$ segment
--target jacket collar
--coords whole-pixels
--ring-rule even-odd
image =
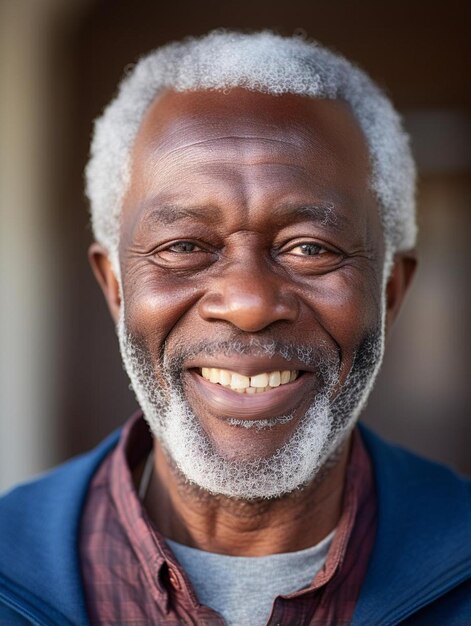
[[[366,577],[356,608],[352,626],[363,624],[396,624],[429,602],[471,576],[471,509],[470,484],[450,470],[384,442],[362,425],[361,433],[373,463],[378,501],[378,516],[377,535]]]

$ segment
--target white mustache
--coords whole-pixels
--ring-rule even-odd
[[[318,368],[327,367],[331,368],[340,363],[340,356],[337,350],[334,350],[323,341],[317,345],[305,344],[300,345],[284,342],[274,339],[252,338],[248,341],[234,340],[200,342],[191,346],[179,344],[172,348],[171,355],[166,345],[163,350],[163,367],[170,370],[181,369],[182,364],[187,360],[203,356],[207,357],[222,355],[228,357],[241,355],[272,358],[278,355],[287,361],[297,361],[307,366]]]

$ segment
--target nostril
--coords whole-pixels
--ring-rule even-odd
[[[225,293],[209,294],[200,301],[199,306],[200,315],[207,321],[218,320],[226,321],[247,332],[257,332],[277,321],[287,321],[294,322],[299,316],[299,306],[297,301],[293,296],[283,295],[279,292],[268,292],[262,289],[259,293],[249,290],[234,289],[228,288]]]

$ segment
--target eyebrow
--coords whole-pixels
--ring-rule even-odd
[[[336,211],[333,202],[313,204],[289,204],[272,208],[272,216],[281,222],[296,222],[306,219],[337,230],[341,230],[350,222],[347,218]],[[168,204],[166,205],[154,206],[147,211],[143,219],[143,224],[151,226],[167,226],[183,220],[210,221],[217,224],[223,220],[217,207],[211,206],[184,207],[178,205]]]
[[[166,226],[185,219],[199,220],[200,221],[211,219],[213,221],[219,222],[220,220],[216,207],[207,206],[195,207],[184,207],[176,205],[160,205],[162,206],[154,207],[147,211],[144,217],[143,222],[150,225],[155,224]]]
[[[307,204],[285,205],[273,208],[273,215],[281,220],[289,219],[295,221],[300,221],[306,219],[334,229],[339,231],[349,223],[347,218],[336,210],[334,203],[330,202],[325,203]]]

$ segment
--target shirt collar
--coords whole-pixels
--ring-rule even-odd
[[[123,429],[118,445],[114,451],[111,461],[110,484],[111,496],[121,523],[139,560],[151,588],[162,600],[162,596],[166,597],[169,585],[176,592],[182,592],[194,607],[199,604],[187,577],[167,545],[164,538],[155,528],[138,498],[133,479],[133,472],[139,463],[145,460],[152,448],[152,437],[141,412],[137,412],[128,422]],[[346,478],[341,516],[324,566],[314,578],[312,586],[305,590],[294,593],[293,597],[319,588],[325,585],[337,575],[343,563],[358,511],[370,495],[373,488],[373,480],[371,464],[359,433],[356,429],[353,433]]]

